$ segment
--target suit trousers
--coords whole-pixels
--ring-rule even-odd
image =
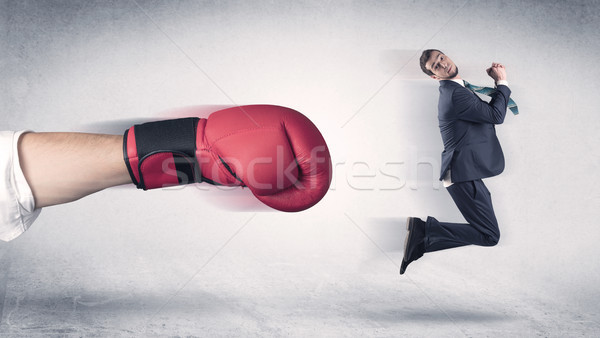
[[[498,243],[500,235],[498,224],[495,215],[492,204],[491,195],[482,180],[478,179],[473,181],[459,182],[453,184],[446,188],[465,219],[468,223],[450,223],[440,222],[432,217],[428,217],[425,227],[425,251],[430,252],[473,244],[483,246],[492,246]]]

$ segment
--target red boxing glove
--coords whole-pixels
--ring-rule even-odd
[[[310,120],[297,111],[284,107],[269,105],[251,105],[224,109],[213,113],[207,119],[194,117],[146,123],[132,126],[124,134],[124,159],[133,182],[139,188],[144,190],[182,184],[205,182],[218,185],[248,187],[257,198],[267,205],[278,210],[292,212],[305,210],[316,204],[326,193],[330,185],[332,168],[329,150],[320,132]]]

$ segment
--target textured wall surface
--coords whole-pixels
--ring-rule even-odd
[[[286,214],[267,210],[252,202],[246,191],[227,191],[201,186],[143,192],[131,187],[112,188],[69,204],[46,208],[30,230],[12,242],[0,244],[0,333],[7,335],[140,336],[144,335],[241,336],[534,336],[597,335],[600,331],[600,251],[598,155],[600,120],[597,109],[600,1],[10,1],[0,1],[0,130],[89,131],[120,134],[131,120],[168,117],[172,108],[198,105],[275,104],[291,107],[307,115],[320,128],[330,146],[336,171],[330,192],[316,207],[302,213]],[[463,219],[437,178],[442,147],[437,124],[437,83],[420,72],[417,59],[424,48],[440,48],[456,62],[463,78],[477,84],[492,85],[484,70],[494,61],[504,63],[520,116],[509,115],[497,130],[508,162],[504,174],[487,180],[503,236],[495,248],[467,247],[429,254],[410,266],[405,276],[398,275],[406,216],[432,216],[448,222]]]

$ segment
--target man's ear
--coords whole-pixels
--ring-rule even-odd
[[[439,80],[439,78],[438,77],[434,75],[430,75],[431,78],[435,80]]]

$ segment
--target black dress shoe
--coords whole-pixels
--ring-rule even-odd
[[[424,238],[425,236],[425,223],[421,219],[417,218],[409,217],[407,220],[407,225],[408,233],[405,244],[404,257],[401,265],[400,272],[401,276],[404,273],[408,265],[412,262],[422,257],[425,252]]]

